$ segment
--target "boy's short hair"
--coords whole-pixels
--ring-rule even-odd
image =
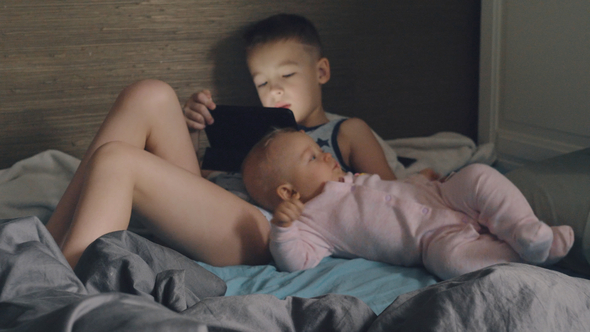
[[[244,160],[241,169],[245,186],[247,191],[253,200],[262,207],[272,212],[281,201],[275,191],[281,183],[282,177],[281,169],[276,166],[275,162],[268,153],[270,146],[277,136],[285,134],[297,132],[292,128],[283,128],[274,130],[263,138],[253,147]]]
[[[323,53],[322,46],[318,32],[311,21],[304,17],[299,15],[282,13],[272,16],[257,22],[247,28],[243,36],[247,52],[258,46],[266,43],[292,39],[296,40],[306,45],[312,46],[317,50],[319,57],[323,57]]]

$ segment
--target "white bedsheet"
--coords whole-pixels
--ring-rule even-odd
[[[55,150],[47,150],[29,158],[21,160],[9,168],[0,170],[0,219],[4,219],[31,216],[37,216],[44,224],[48,220],[71,179],[80,162],[78,159],[63,152]]]

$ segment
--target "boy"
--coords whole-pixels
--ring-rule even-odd
[[[444,280],[501,262],[524,262],[534,264],[552,264],[564,257],[573,245],[573,229],[569,226],[550,227],[538,220],[522,194],[511,182],[491,167],[475,164],[466,167],[444,182],[430,181],[420,174],[403,181],[383,181],[376,175],[345,173],[330,154],[323,152],[317,143],[303,133],[291,130],[277,130],[258,143],[245,159],[242,172],[247,190],[260,205],[274,213],[271,223],[270,249],[279,269],[293,271],[314,267],[325,257],[331,255],[350,258],[359,257],[404,266],[423,264],[428,270]]]
[[[323,108],[321,86],[330,80],[330,67],[328,59],[323,56],[321,44],[318,33],[312,23],[303,17],[297,15],[279,14],[268,18],[253,25],[245,32],[247,64],[258,93],[262,105],[266,107],[282,107],[291,109],[298,124],[315,140],[322,143],[322,147],[331,153],[345,170],[378,174],[384,179],[396,179],[395,175],[389,166],[383,151],[369,126],[362,120],[355,118],[329,121]],[[206,90],[195,94],[187,101],[183,109],[188,127],[193,130],[200,130],[214,122],[208,110],[216,108],[210,92]]]

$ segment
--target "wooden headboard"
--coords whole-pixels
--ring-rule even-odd
[[[324,43],[326,56],[331,60],[332,79],[324,88],[324,107],[330,112],[364,118],[384,139],[428,135],[441,131],[456,131],[475,139],[477,135],[477,96],[480,5],[478,1],[430,0],[418,2],[379,0],[367,2],[348,0],[294,0],[277,2],[270,0],[171,0],[133,1],[32,0],[28,1],[0,1],[0,168],[5,168],[17,161],[47,149],[58,149],[80,158],[119,91],[134,81],[145,78],[156,78],[166,81],[175,88],[182,103],[194,92],[204,88],[212,89],[217,103],[240,104],[259,104],[246,68],[239,32],[249,23],[280,12],[298,13],[306,16],[316,24]]]

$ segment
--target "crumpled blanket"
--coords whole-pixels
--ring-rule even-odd
[[[511,263],[495,265],[412,292],[399,296],[377,319],[368,331],[397,331],[401,332],[428,331],[437,332],[456,331],[516,331],[520,332],[555,331],[587,331],[590,324],[590,280],[570,277],[561,273],[526,264]]]
[[[586,331],[590,323],[590,280],[568,277],[561,273],[525,264],[499,264],[400,296],[377,317],[364,302],[350,296],[332,294],[310,299],[291,297],[281,300],[271,295],[257,294],[238,296],[223,296],[225,285],[221,280],[194,262],[168,248],[162,247],[128,231],[110,233],[97,240],[83,255],[74,273],[46,229],[36,217],[0,221],[0,330],[31,332],[44,331],[68,332],[73,331],[286,331],[371,331]]]
[[[281,300],[271,295],[259,294],[224,297],[226,286],[223,281],[188,258],[168,248],[160,246],[128,231],[110,233],[98,239],[84,253],[74,271],[70,268],[50,234],[36,217],[0,221],[0,330],[31,332],[108,331],[142,332],[155,331],[365,331],[376,317],[370,308],[356,297],[342,295],[327,295],[311,299],[291,297]]]
[[[472,163],[482,163],[490,165],[497,159],[493,142],[478,146],[469,138],[458,133],[452,132],[440,132],[431,136],[388,140],[386,142],[389,147],[394,151],[397,156],[416,159],[416,161],[408,167],[398,171],[400,178],[416,173],[425,168],[431,168],[436,172],[442,176],[447,175],[451,172]]]

